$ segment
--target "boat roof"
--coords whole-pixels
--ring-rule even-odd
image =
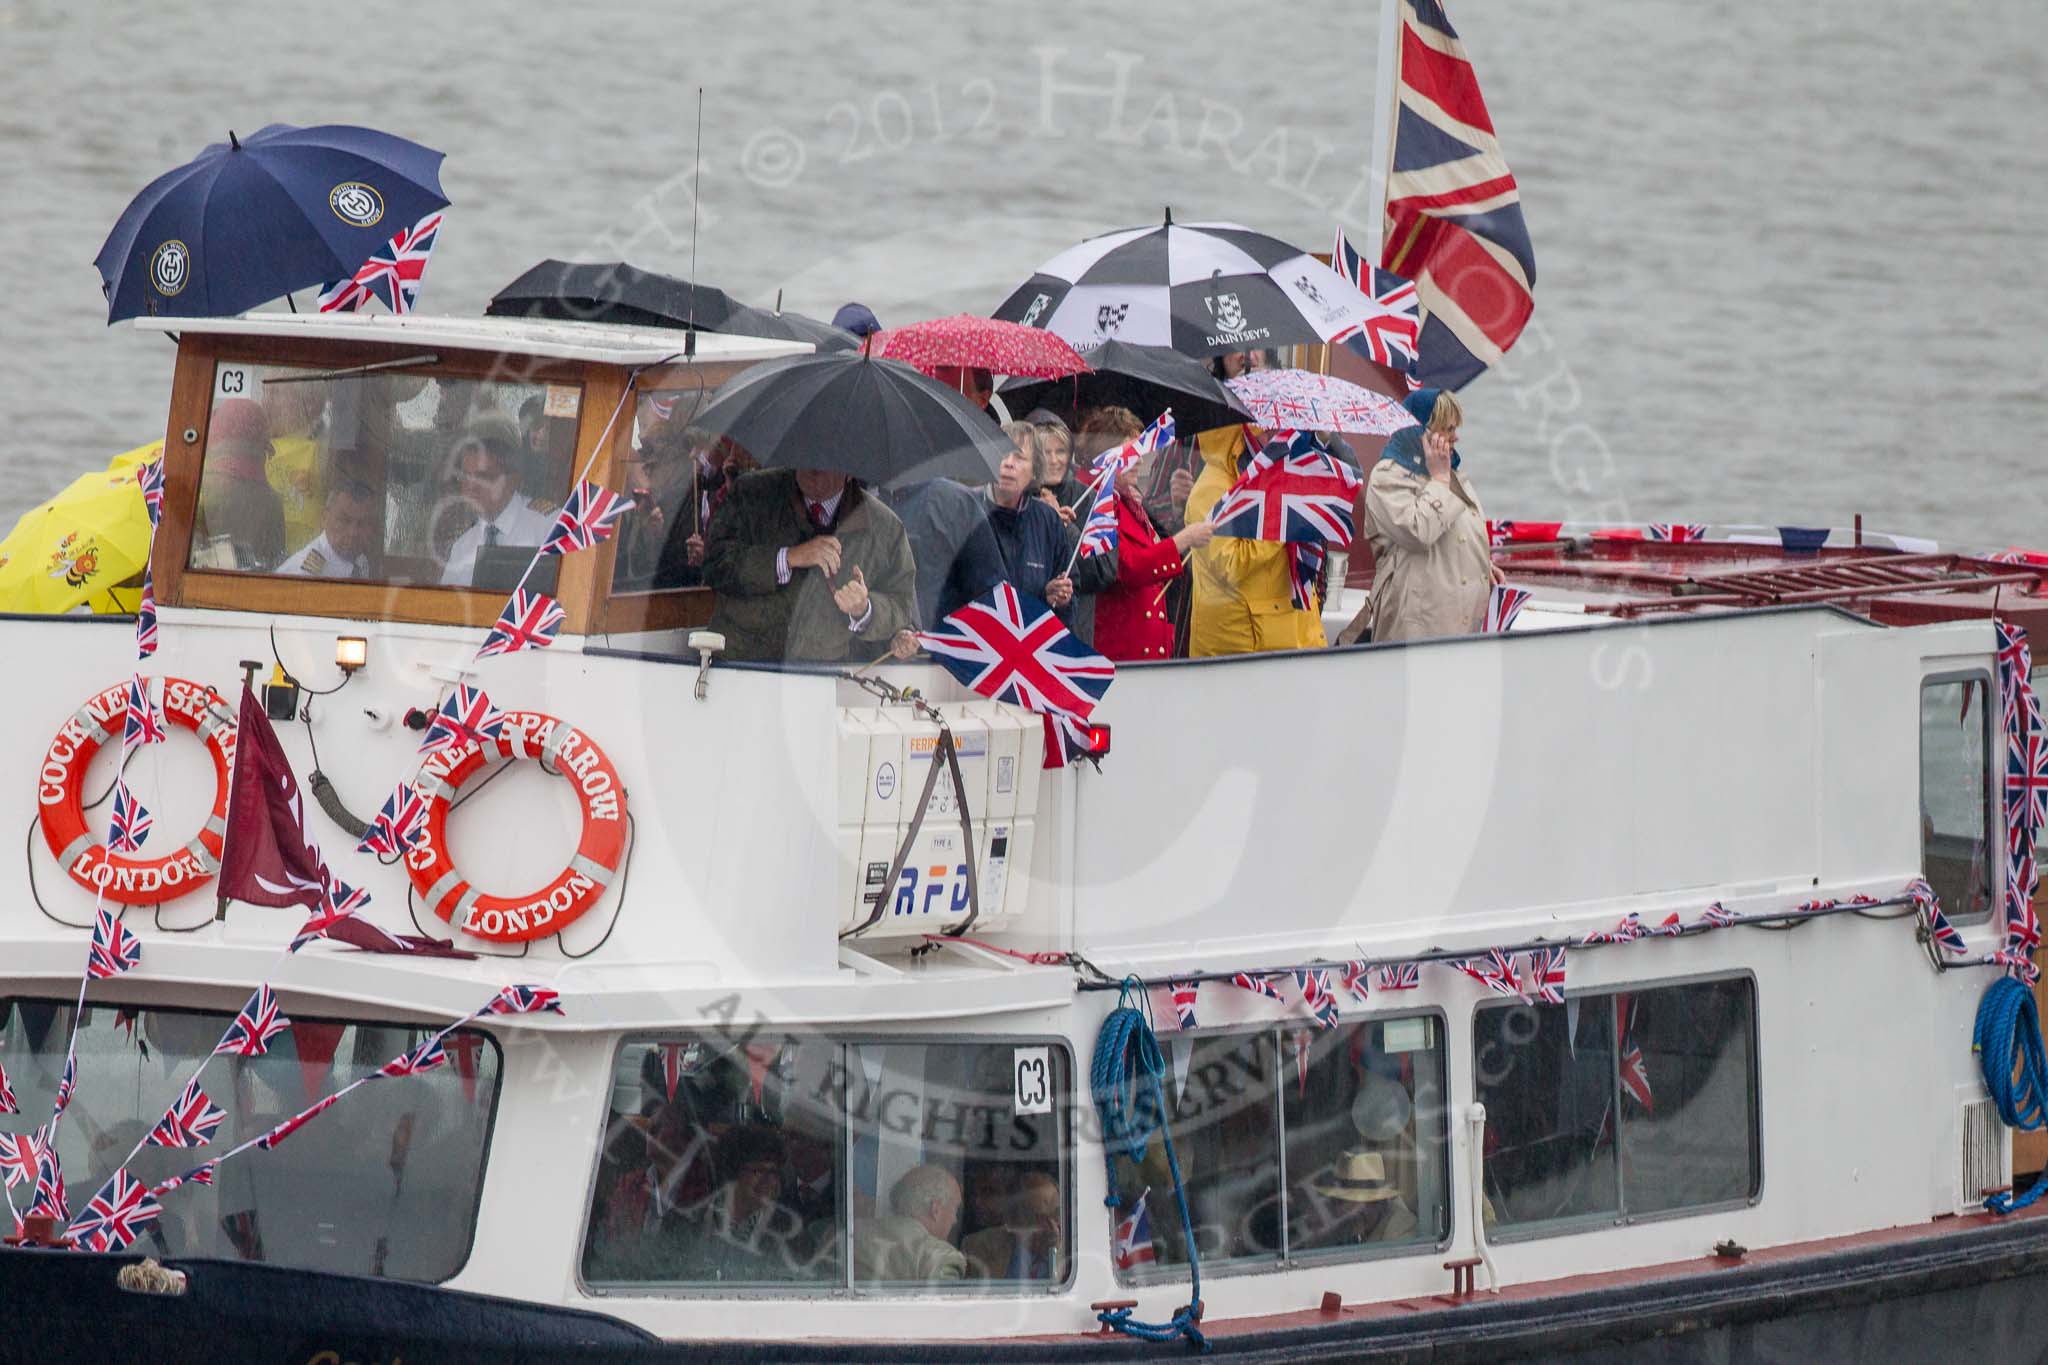
[[[205,334],[416,345],[630,365],[686,362],[682,353],[689,337],[695,335],[693,359],[708,362],[751,362],[812,352],[811,343],[704,332],[694,333],[602,323],[499,316],[462,317],[357,313],[303,314],[284,312],[261,312],[226,318],[147,317],[133,320],[138,328],[176,334]]]

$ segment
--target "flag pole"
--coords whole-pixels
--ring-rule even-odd
[[[1375,96],[1369,171],[1373,191],[1371,213],[1366,225],[1366,257],[1370,265],[1383,267],[1387,193],[1399,100],[1399,55],[1402,38],[1402,0],[1382,0],[1376,57]]]
[[[1113,470],[1104,470],[1088,487],[1082,498],[1075,505],[1077,512],[1083,503],[1089,504],[1092,513],[1092,503],[1105,479],[1113,477]],[[1078,535],[1068,563],[1062,573],[1062,577],[1069,576],[1077,562],[1086,528],[1085,518],[1082,527],[1082,535]]]

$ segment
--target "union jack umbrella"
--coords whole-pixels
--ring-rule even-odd
[[[212,1055],[228,1054],[246,1057],[262,1056],[268,1049],[270,1040],[290,1027],[290,1020],[281,1014],[278,1003],[268,984],[260,987],[231,1023]]]
[[[4,1066],[0,1066],[0,1114],[16,1114],[20,1112],[17,1098],[12,1089],[5,1071]]]
[[[1566,985],[1566,948],[1561,945],[1551,949],[1531,951],[1527,956],[1527,982],[1537,1002],[1547,1004],[1563,1004]]]
[[[1382,991],[1389,991],[1415,989],[1419,987],[1419,963],[1409,962],[1383,966],[1379,970],[1376,988]]]
[[[620,517],[635,505],[633,500],[585,479],[579,482],[560,511],[548,537],[541,547],[541,553],[560,555],[593,547],[611,536]]]
[[[423,736],[419,753],[430,754],[444,749],[501,738],[506,716],[497,709],[483,689],[462,683],[441,703]]]
[[[1419,296],[1413,282],[1372,265],[1350,242],[1339,225],[1332,251],[1331,267],[1369,299],[1375,311],[1353,329],[1334,337],[1371,362],[1394,370],[1404,370],[1418,358],[1421,323]]]
[[[413,786],[401,781],[385,802],[357,847],[357,851],[385,857],[396,857],[413,844],[424,830],[428,812],[428,804]]]
[[[108,844],[111,850],[118,853],[134,853],[140,849],[153,825],[152,816],[145,806],[133,796],[123,780],[117,780],[110,819]]]
[[[1705,910],[1695,927],[1711,929],[1730,927],[1736,922],[1736,916],[1716,901]]]
[[[553,643],[565,618],[564,610],[552,596],[522,588],[515,591],[475,657],[479,659],[531,649],[545,648]]]
[[[481,1013],[508,1015],[542,1012],[564,1014],[558,991],[538,986],[521,984],[505,987]]]
[[[1178,435],[1171,408],[1166,408],[1135,438],[1096,457],[1092,466],[1095,473],[1113,475],[1135,466],[1147,455],[1172,443]]]
[[[33,1132],[22,1134],[0,1134],[0,1177],[9,1191],[20,1184],[35,1181],[44,1140],[43,1130],[39,1129]]]
[[[1192,981],[1170,983],[1169,987],[1178,1028],[1185,1030],[1197,1027],[1196,1009],[1199,995],[1199,983]]]
[[[1020,705],[1035,712],[1086,720],[1115,677],[1115,665],[1075,637],[1041,600],[1019,593],[1014,586],[1004,582],[946,616],[937,630],[917,633],[916,640],[968,688],[989,699]]]
[[[1331,986],[1329,972],[1325,969],[1295,969],[1294,976],[1303,1006],[1321,1027],[1329,1028],[1339,1021],[1339,1010],[1336,995]]]
[[[165,742],[168,736],[164,718],[151,697],[147,680],[139,674],[132,677],[127,696],[124,730],[124,749],[131,749],[139,745]]]
[[[126,972],[139,964],[142,950],[140,940],[123,926],[116,912],[103,906],[96,913],[86,973],[89,980],[105,980]]]
[[[1511,630],[1522,609],[1526,606],[1533,594],[1527,590],[1504,584],[1494,584],[1490,590],[1483,631],[1487,633],[1505,633]]]
[[[1241,989],[1247,990],[1274,1000],[1282,999],[1280,992],[1270,979],[1262,975],[1240,972],[1231,977],[1231,984]]]
[[[339,1101],[349,1091],[345,1089],[322,1099],[280,1123],[258,1139],[257,1146],[264,1150],[272,1150],[298,1131],[304,1126]]]
[[[1345,964],[1341,973],[1340,986],[1360,1002],[1369,1002],[1369,965],[1362,961],[1352,961]]]
[[[1649,523],[1646,529],[1648,540],[1654,542],[1683,543],[1694,543],[1706,540],[1707,528],[1704,524],[1690,523]]]
[[[161,1206],[149,1187],[134,1179],[124,1167],[118,1170],[89,1202],[69,1230],[70,1234],[94,1252],[118,1251],[131,1244],[144,1228],[160,1216]]]
[[[1105,471],[1097,475],[1088,495],[1089,511],[1081,532],[1076,550],[1076,558],[1087,558],[1116,551],[1118,544],[1118,520],[1116,510],[1115,474]]]
[[[138,659],[148,659],[157,651],[159,640],[157,611],[153,590],[153,579],[149,570],[145,567],[143,583],[135,621],[135,630]]]
[[[1269,541],[1329,543],[1343,549],[1354,539],[1353,510],[1361,480],[1355,470],[1315,444],[1312,435],[1291,432],[1288,443],[1273,442],[1251,461],[1237,482],[1213,508],[1209,518],[1218,535]]]
[[[185,1184],[211,1186],[215,1184],[215,1162],[208,1162],[182,1174],[168,1179],[152,1187],[151,1192],[159,1198]]]
[[[176,1102],[172,1104],[146,1138],[147,1145],[169,1148],[192,1148],[207,1145],[227,1113],[212,1103],[194,1076]]]
[[[449,1059],[440,1036],[433,1036],[426,1039],[413,1049],[388,1062],[374,1074],[379,1077],[399,1078],[420,1074],[437,1069],[447,1064]]]
[[[137,483],[144,499],[147,512],[153,531],[160,523],[162,502],[164,494],[164,474],[163,459],[159,457],[140,466],[137,471]],[[147,591],[148,577],[145,567],[145,592]]]
[[[352,277],[327,285],[318,298],[319,312],[360,310],[372,297],[382,301],[393,314],[407,314],[415,310],[423,275],[443,221],[443,213],[434,212],[397,233],[367,259]]]
[[[1263,426],[1272,429],[1297,429],[1387,436],[1418,423],[1398,401],[1341,379],[1298,369],[1273,369],[1249,372],[1227,381],[1227,386]]]

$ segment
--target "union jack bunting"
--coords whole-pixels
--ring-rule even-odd
[[[1693,543],[1706,540],[1707,525],[1695,523],[1650,523],[1647,527],[1647,539],[1652,542]]]
[[[2002,619],[1994,618],[1997,647],[1996,656],[1997,671],[2008,727],[2023,696],[2031,693],[2031,656],[2026,629],[2011,625]]]
[[[33,1132],[22,1134],[0,1134],[0,1177],[9,1191],[22,1183],[35,1181],[44,1139],[43,1131],[39,1129]]]
[[[354,887],[330,876],[326,884],[326,909],[329,914],[346,915],[371,903],[371,896],[366,890]]]
[[[1537,1002],[1547,1004],[1563,1004],[1566,985],[1566,948],[1561,945],[1552,949],[1531,951],[1526,957],[1527,973],[1525,980]]]
[[[1816,898],[1798,904],[1795,908],[1796,912],[1803,913],[1813,913],[1838,908],[1839,902],[1836,898]]]
[[[1324,1028],[1335,1025],[1339,1019],[1339,1009],[1336,995],[1331,986],[1330,975],[1327,969],[1295,969],[1294,976],[1304,1009]]]
[[[17,1098],[12,1089],[4,1068],[0,1066],[0,1114],[16,1114],[20,1112]]]
[[[146,566],[143,583],[135,621],[135,633],[138,659],[146,659],[154,655],[159,645],[158,617],[153,590],[153,577]]]
[[[151,696],[147,679],[140,675],[134,675],[128,690],[124,731],[124,749],[131,749],[139,745],[165,742],[168,736],[164,718]]]
[[[168,1179],[153,1186],[150,1191],[159,1198],[185,1184],[212,1186],[215,1182],[215,1162],[208,1162],[182,1174]]]
[[[132,1243],[142,1230],[160,1216],[161,1206],[149,1187],[134,1179],[125,1168],[120,1168],[90,1200],[69,1230],[70,1235],[94,1252],[118,1251]]]
[[[1630,912],[1619,922],[1614,930],[1590,933],[1580,940],[1582,945],[1626,943],[1644,936],[1648,932],[1643,925],[1640,914],[1636,912]]]
[[[327,1096],[276,1125],[257,1141],[257,1146],[264,1150],[272,1150],[298,1131],[304,1126],[339,1101],[347,1091],[343,1090]]]
[[[1318,446],[1304,433],[1279,433],[1294,438],[1284,445],[1277,439],[1252,460],[1238,480],[1212,510],[1209,518],[1217,535],[1257,540],[1332,544],[1339,548],[1349,547],[1354,535],[1353,510],[1361,479],[1355,470]]]
[[[178,1099],[168,1109],[146,1138],[147,1145],[169,1148],[192,1148],[207,1145],[227,1113],[210,1101],[195,1075]]]
[[[2007,747],[2007,760],[2004,788],[2008,821],[2028,831],[2029,839],[2048,819],[2048,736],[2036,729],[2010,737]]]
[[[139,963],[142,949],[140,940],[122,924],[114,911],[103,906],[96,913],[86,972],[88,979],[97,980],[109,979],[130,970]]]
[[[505,715],[497,709],[483,689],[461,683],[439,706],[422,738],[418,752],[426,754],[473,743],[478,744],[502,737]]]
[[[31,1214],[44,1214],[68,1221],[70,1211],[60,1157],[46,1125],[37,1134],[33,1196],[27,1212]]]
[[[1090,507],[1079,538],[1077,556],[1082,559],[1116,551],[1118,543],[1117,499],[1114,474],[1107,471],[1098,474],[1085,499]]]
[[[366,260],[350,278],[327,285],[318,298],[319,312],[360,310],[372,297],[382,301],[393,314],[407,314],[415,310],[423,274],[443,221],[443,213],[436,211],[397,233]]]
[[[558,514],[555,523],[541,549],[541,553],[560,555],[593,547],[611,536],[620,517],[634,506],[633,500],[590,481],[580,481]]]
[[[162,502],[164,494],[164,472],[163,459],[159,457],[140,466],[137,471],[137,481],[153,531],[160,523]]]
[[[1251,973],[1238,972],[1231,979],[1231,984],[1239,988],[1279,1001],[1282,995],[1272,981],[1265,976]]]
[[[481,1013],[508,1015],[542,1012],[564,1014],[558,991],[546,988],[523,984],[505,987]]]
[[[68,1054],[56,1089],[53,1108],[53,1118],[63,1113],[68,1107],[75,1089],[76,1081],[76,1061],[75,1052]]]
[[[1168,983],[1178,1029],[1191,1029],[1197,1027],[1196,1009],[1199,995],[1199,983],[1192,981]]]
[[[479,659],[531,649],[545,648],[553,643],[565,618],[564,610],[552,596],[522,588],[515,591],[476,655]],[[1084,536],[1083,555],[1087,553]]]
[[[1415,989],[1419,987],[1419,964],[1411,962],[1383,966],[1379,970],[1375,988],[1382,991],[1391,991]]]
[[[1457,969],[1497,994],[1517,998],[1529,1004],[1529,998],[1518,977],[1512,958],[1499,949],[1493,949],[1486,958],[1463,959],[1454,963]]]
[[[153,825],[151,813],[132,794],[123,780],[117,779],[113,795],[113,802],[109,825],[109,849],[117,853],[134,853],[140,849]]]
[[[1947,919],[1930,884],[1923,879],[1916,878],[1906,886],[1906,893],[1912,900],[1925,922],[1929,938],[1946,952],[1960,953],[1966,951],[1966,945],[1962,935]]]
[[[1340,987],[1361,1003],[1369,1001],[1369,965],[1362,961],[1352,961],[1345,964],[1340,975]]]
[[[2031,985],[2038,980],[2040,973],[2029,952],[2009,947],[1987,955],[1981,959],[1982,964],[2006,967],[2009,974]]]
[[[1695,926],[1709,929],[1731,927],[1736,921],[1736,916],[1716,901],[1706,909]]]
[[[917,641],[966,686],[985,698],[1020,705],[1035,712],[1086,720],[1115,677],[1115,665],[1075,637],[1044,603],[1003,582],[945,617],[938,630],[916,633]]]
[[[379,1077],[398,1078],[424,1073],[448,1064],[449,1058],[439,1036],[430,1036],[413,1049],[386,1063],[374,1074]]]
[[[1146,456],[1172,443],[1177,437],[1176,425],[1169,407],[1155,419],[1135,438],[1096,457],[1092,466],[1094,473],[1114,475],[1136,465]]]
[[[1533,595],[1527,590],[1503,584],[1495,584],[1490,589],[1486,613],[1482,630],[1487,633],[1505,633],[1512,629],[1514,622]]]
[[[429,805],[413,786],[401,781],[385,802],[357,847],[357,851],[384,857],[396,857],[416,842],[426,823]]]
[[[1389,369],[1404,370],[1417,359],[1421,325],[1419,297],[1413,282],[1371,265],[1348,240],[1340,224],[1332,249],[1331,267],[1370,300],[1375,311],[1352,329],[1338,333],[1332,340],[1341,341],[1360,356]]]
[[[272,1039],[290,1027],[290,1020],[281,1014],[278,1003],[268,984],[260,987],[231,1023],[214,1050],[214,1055],[227,1054],[248,1057],[264,1056]]]

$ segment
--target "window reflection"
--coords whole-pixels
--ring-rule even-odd
[[[1987,769],[1992,711],[1986,677],[1927,682],[1921,688],[1920,722],[1922,871],[1951,921],[1980,919],[1990,914],[1994,884],[1986,830],[1999,827],[1990,809],[1990,781]]]

